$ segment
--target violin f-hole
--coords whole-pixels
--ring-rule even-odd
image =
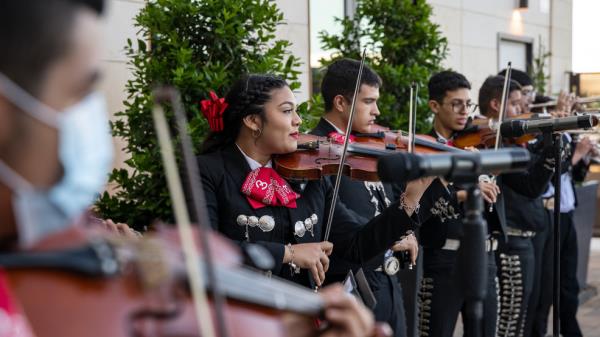
[[[323,157],[317,158],[314,160],[315,163],[320,165],[322,162],[323,161],[339,161],[340,159],[340,155],[336,155],[335,157],[331,158],[327,158]]]

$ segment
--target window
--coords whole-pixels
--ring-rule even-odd
[[[514,36],[500,33],[498,36],[498,71],[506,68],[508,62],[511,62],[512,68],[528,72],[532,62],[532,48],[533,38]]]

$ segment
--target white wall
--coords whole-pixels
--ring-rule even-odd
[[[118,111],[122,111],[124,107],[122,103],[125,99],[127,95],[125,89],[126,81],[131,78],[131,73],[127,66],[127,60],[124,50],[128,37],[135,41],[137,29],[133,25],[133,19],[139,11],[144,5],[144,0],[107,0],[108,9],[104,19],[104,53],[102,57],[103,76],[100,85],[100,89],[106,96],[109,113],[112,115]],[[124,167],[123,163],[126,158],[126,154],[120,150],[126,145],[121,139],[115,138],[115,167]]]
[[[284,39],[293,42],[290,50],[293,55],[300,58],[302,64],[300,68],[302,72],[299,77],[301,83],[301,88],[296,91],[296,97],[299,103],[305,101],[309,98],[310,92],[310,68],[309,64],[310,56],[309,5],[309,0],[275,0],[277,6],[281,9],[284,14],[284,19],[286,24],[278,27],[276,35],[278,39]]]
[[[434,9],[433,21],[440,24],[443,34],[448,38],[449,46],[449,55],[445,63],[446,66],[463,73],[473,84],[473,98],[477,97],[478,89],[487,76],[498,72],[497,49],[498,33],[504,33],[524,37],[534,38],[534,58],[537,54],[538,40],[541,36],[542,43],[548,48],[552,48],[553,55],[550,61],[551,71],[551,91],[556,91],[566,86],[564,72],[570,70],[571,58],[571,20],[572,0],[529,0],[529,10],[522,12],[514,11],[517,0],[429,0]]]
[[[568,89],[568,78],[564,73],[572,70],[572,32],[573,20],[572,16],[573,4],[573,0],[552,0],[552,13],[551,32],[552,36],[551,40],[553,56],[551,58],[551,88],[553,93],[557,93],[562,89]]]

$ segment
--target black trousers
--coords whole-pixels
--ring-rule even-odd
[[[396,276],[390,276],[382,272],[370,270],[365,272],[365,276],[377,301],[377,304],[373,311],[377,322],[386,322],[390,325],[394,332],[394,337],[406,337],[407,335],[405,312],[401,287]]]
[[[576,275],[577,271],[577,242],[576,233],[573,221],[573,212],[561,213],[561,222],[560,226],[561,236],[560,241],[561,245],[560,254],[560,279],[561,283],[560,292],[560,334],[566,337],[581,337],[582,335],[576,316],[579,303],[578,299],[579,291],[579,286]],[[533,323],[532,336],[537,337],[542,337],[546,335],[548,321],[548,317],[552,303],[553,282],[549,281],[547,282],[542,282],[542,286],[540,300]],[[547,280],[552,280],[553,268],[552,234],[550,234],[550,244],[545,246],[550,248],[543,254],[544,260],[542,274],[542,279]]]
[[[463,324],[467,327],[469,318],[465,316],[465,300],[462,294],[462,289],[457,276],[460,271],[456,269],[457,261],[457,251],[424,248],[423,277],[419,293],[419,304],[420,308],[418,328],[421,336],[434,337],[452,337],[459,312],[463,313]],[[496,266],[493,252],[489,252],[488,257],[488,267],[486,272],[488,273],[487,295],[483,305],[483,337],[495,337],[498,309],[498,280],[496,276]]]
[[[525,322],[525,336],[529,337],[533,335],[534,324],[537,319],[539,307],[544,306],[550,306],[552,301],[552,294],[542,290],[544,289],[544,284],[548,283],[552,276],[546,275],[548,268],[552,268],[552,247],[553,229],[552,212],[547,210],[545,214],[545,219],[546,226],[538,230],[532,240],[534,255],[534,264],[535,264],[532,290],[527,310]]]
[[[500,290],[500,312],[498,320],[498,337],[522,337],[524,334],[524,329],[527,310],[529,300],[533,287],[535,266],[534,261],[534,251],[532,242],[530,237],[508,236],[508,240],[501,239],[497,255],[498,274]]]

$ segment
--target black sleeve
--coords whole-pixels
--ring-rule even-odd
[[[358,223],[346,206],[342,202],[337,202],[335,207],[334,218],[329,239],[334,245],[333,254],[349,262],[361,264],[373,258],[387,250],[391,246],[403,235],[409,230],[415,229],[416,225],[415,217],[409,217],[404,210],[399,209],[399,202],[394,202],[380,214],[370,220],[364,225]],[[326,200],[331,200],[333,190],[330,184],[325,183],[323,187],[327,196]]]
[[[432,212],[436,203],[441,199],[450,200],[454,201],[457,197],[456,193],[457,191],[455,187],[449,186],[447,189],[439,178],[436,178],[431,184],[424,193],[420,201],[420,209],[418,214],[419,222],[422,224],[428,221],[434,215]],[[460,208],[455,211],[460,212]]]
[[[563,163],[564,168],[563,169],[565,172],[571,169],[571,175],[574,182],[579,182],[579,183],[584,181],[586,176],[589,169],[589,163],[583,158],[573,165],[571,162],[574,151],[577,145],[576,141],[571,142],[572,150],[570,155],[567,159],[567,163]]]
[[[219,231],[219,209],[218,192],[222,183],[222,173],[225,169],[220,169],[210,168],[206,160],[198,160],[206,202],[206,206],[211,226],[214,230]],[[261,245],[273,256],[275,264],[274,268],[271,270],[273,274],[279,274],[283,265],[283,259],[285,251],[285,245],[281,243],[270,242],[266,241],[257,241],[252,243]],[[230,239],[231,241],[240,246],[241,249],[245,249],[245,246],[249,244],[244,241]],[[213,173],[218,172],[218,174]]]
[[[587,163],[582,159],[572,167],[572,177],[574,182],[578,182],[579,183],[584,181],[586,176],[589,169],[589,163]]]
[[[524,196],[532,198],[536,198],[543,194],[546,189],[549,182],[553,175],[554,171],[553,159],[550,152],[546,152],[549,154],[544,154],[538,155],[532,154],[532,164],[526,172],[510,173],[502,174],[503,182],[513,190]]]
[[[219,228],[219,207],[217,195],[218,188],[221,184],[222,176],[221,178],[215,177],[212,173],[216,171],[216,170],[210,168],[206,161],[198,158],[197,162],[199,167],[206,204],[206,208],[211,227],[218,232]]]

